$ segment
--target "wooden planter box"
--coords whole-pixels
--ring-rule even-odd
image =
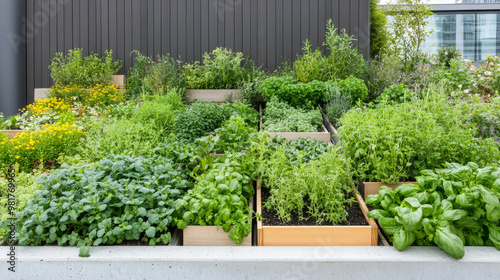
[[[25,131],[21,130],[0,130],[0,133],[5,133],[8,137],[9,139],[13,139],[16,135],[21,133]]]
[[[238,100],[241,101],[242,99],[242,94],[241,90],[237,89],[190,89],[186,91],[186,102],[193,102],[194,100],[198,100],[206,102],[226,102],[224,101],[234,102]]]
[[[378,246],[378,228],[374,219],[367,217],[368,210],[362,198],[357,194],[355,194],[356,198],[363,213],[369,225],[353,226],[271,226],[263,225],[262,220],[257,220],[257,245],[260,246]],[[262,212],[262,201],[260,185],[258,183],[257,194],[257,211],[261,216]]]
[[[183,235],[183,246],[252,246],[252,232],[247,236],[243,238],[243,242],[241,244],[237,244],[227,236],[231,233],[229,232],[225,232],[220,225],[219,229],[217,226],[208,226],[190,225],[183,229],[182,237]],[[252,209],[253,202],[253,198],[249,198],[249,205]]]
[[[306,138],[308,137],[317,140],[327,142],[332,142],[331,135],[327,130],[325,126],[323,124],[321,132],[267,132],[270,136],[274,138],[274,137],[279,136],[284,138],[288,141],[295,140],[299,138]],[[263,124],[263,121],[262,106],[259,105],[259,112],[261,116],[260,123],[260,127],[262,131]]]
[[[34,91],[34,99],[35,101],[41,99],[47,98],[47,96],[51,89],[49,88],[35,88]],[[112,76],[113,80],[112,83],[117,86],[121,88],[125,87],[125,75],[114,75]]]
[[[323,124],[326,129],[331,135],[331,141],[335,146],[339,141],[339,140],[337,136],[338,133],[335,127],[330,123],[321,106],[319,106],[319,107],[321,111],[323,120]]]
[[[394,190],[397,187],[404,184],[416,184],[416,182],[402,182],[395,184],[388,184],[380,182],[360,182],[359,187],[359,191],[363,198],[364,199],[366,199],[367,195],[378,194],[379,192],[380,187],[385,186],[386,186]]]

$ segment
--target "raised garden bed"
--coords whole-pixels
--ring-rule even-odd
[[[376,223],[373,219],[367,217],[368,208],[359,194],[353,194],[356,198],[358,205],[365,219],[366,225],[349,225],[327,226],[309,225],[287,226],[267,225],[261,220],[257,220],[257,242],[258,246],[378,246],[378,229]],[[257,213],[263,214],[262,204],[263,198],[259,180],[257,190]]]
[[[331,135],[328,131],[324,124],[323,125],[320,131],[316,132],[266,132],[272,137],[280,136],[288,140],[289,141],[298,139],[299,138],[309,138],[307,137],[317,140],[327,142],[332,142]],[[261,116],[260,123],[260,127],[262,130],[263,124],[263,116],[262,107],[263,106],[259,105],[259,112]],[[325,121],[325,118],[323,118],[323,121]]]
[[[237,89],[191,89],[186,91],[186,102],[193,102],[194,100],[198,100],[206,102],[223,102],[227,101],[234,102],[242,99],[242,94],[241,90]]]
[[[16,135],[21,133],[24,131],[22,130],[0,130],[0,133],[2,133],[6,134],[9,139],[13,139]]]
[[[50,88],[35,88],[34,91],[34,99],[35,101],[41,99],[47,98],[48,94],[51,90]],[[113,75],[113,81],[112,83],[117,86],[121,89],[121,88],[125,87],[125,75]]]
[[[397,187],[404,184],[416,184],[416,182],[402,182],[394,184],[388,184],[380,182],[360,182],[359,185],[359,191],[364,200],[368,195],[377,194],[379,193],[380,187],[385,186],[386,186],[394,190]]]
[[[190,225],[182,230],[182,242],[183,246],[252,246],[252,232],[247,236],[243,238],[243,242],[240,244],[234,244],[236,243],[227,236],[231,233],[229,232],[225,232],[220,225],[220,227],[214,226],[206,226]],[[252,209],[253,203],[253,198],[249,198],[249,205]]]

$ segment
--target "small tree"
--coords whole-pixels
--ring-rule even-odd
[[[380,52],[386,48],[388,44],[388,40],[387,21],[386,15],[383,9],[379,8],[379,4],[380,0],[371,0],[370,3],[370,57],[373,58],[379,55]]]
[[[428,18],[433,14],[429,5],[427,4],[428,0],[393,0],[386,8],[386,12],[394,18],[390,23],[390,38],[391,46],[390,51],[392,55],[396,55],[400,58],[406,72],[412,71],[415,66],[421,63],[425,60],[426,55],[422,52],[421,47],[424,40],[435,31],[426,28],[428,25]]]

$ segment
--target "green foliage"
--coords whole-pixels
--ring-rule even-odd
[[[183,198],[176,201],[174,205],[176,212],[183,215],[173,220],[179,229],[183,229],[188,225],[210,225],[221,226],[225,232],[230,232],[229,237],[237,244],[241,244],[244,237],[248,235],[252,229],[251,218],[250,214],[252,210],[249,206],[247,198],[252,197],[254,192],[252,172],[255,168],[254,164],[246,160],[243,154],[227,154],[207,172],[196,178],[196,184],[194,189],[189,191]]]
[[[82,59],[82,49],[75,48],[77,49],[69,50],[67,56],[62,53],[56,53],[55,57],[52,59],[48,70],[52,71],[50,75],[56,85],[62,86],[77,85],[84,87],[90,87],[97,84],[108,84],[112,82],[112,75],[116,74],[121,67],[120,62],[113,60],[113,50],[105,51],[105,57],[99,58],[97,54],[92,54]]]
[[[465,62],[460,58],[454,58],[449,61],[449,67],[444,64],[430,68],[428,72],[428,82],[438,84],[438,82],[442,86],[450,93],[453,91],[460,91],[471,90],[474,88],[473,81],[473,74],[469,70],[469,63]]]
[[[272,100],[275,97],[282,101],[286,102],[292,106],[298,108],[316,108],[318,104],[323,103],[325,99],[325,83],[316,80],[306,83],[301,83],[291,77],[270,77],[262,82],[260,85],[260,91],[264,100],[268,102]]]
[[[254,74],[252,78],[244,82],[242,86],[242,101],[243,103],[253,107],[258,108],[257,103],[262,97],[259,90],[260,85],[264,80],[268,78],[267,72],[259,68],[256,68]]]
[[[245,59],[242,52],[234,52],[225,48],[217,48],[211,53],[205,53],[203,56],[203,64],[197,61],[192,64],[185,64],[183,70],[187,80],[187,89],[235,89],[239,88],[254,75],[254,63],[249,59]]]
[[[410,184],[398,186],[395,191],[383,186],[377,195],[368,196],[366,203],[376,208],[369,212],[368,216],[377,219],[382,228],[398,250],[402,251],[408,246],[415,243],[422,246],[437,245],[443,250],[457,259],[463,258],[465,253],[464,246],[494,246],[500,250],[500,229],[499,225],[500,217],[500,185],[500,169],[492,166],[481,168],[475,163],[471,162],[464,166],[456,163],[446,163],[446,169],[427,170],[421,171],[421,176],[417,178],[418,185]]]
[[[296,60],[293,64],[293,74],[296,79],[301,82],[306,83],[315,80],[324,81],[327,74],[326,71],[325,59],[322,54],[321,50],[318,47],[314,52],[311,49],[310,41],[306,39],[303,49],[303,55],[298,55]]]
[[[338,79],[344,79],[352,76],[358,78],[364,78],[367,68],[367,64],[362,55],[358,53],[358,48],[353,45],[353,36],[349,36],[343,29],[340,35],[333,25],[331,18],[327,23],[327,30],[325,36],[325,45],[331,54],[326,59],[325,64],[328,72],[327,76],[329,80]]]
[[[239,152],[247,148],[250,144],[252,139],[257,132],[255,128],[246,123],[245,123],[244,119],[239,116],[233,116],[223,124],[221,128],[215,129],[216,134],[215,139],[216,144],[215,147],[216,152],[220,153],[233,152]]]
[[[157,243],[169,244],[171,236],[169,227],[176,216],[174,209],[174,201],[193,185],[187,181],[187,175],[182,171],[175,168],[171,161],[163,158],[148,159],[117,156],[112,156],[101,161],[97,167],[88,166],[76,167],[65,166],[51,174],[40,177],[36,182],[43,185],[43,190],[37,192],[25,209],[17,214],[19,227],[18,245],[40,245],[56,243],[60,246],[68,245],[81,247],[90,245],[97,246],[101,244],[119,244],[126,240],[140,240],[153,245]]]
[[[179,61],[177,61],[169,55],[158,56],[156,62],[155,62],[153,58],[145,56],[138,51],[134,51],[130,54],[135,56],[135,63],[133,67],[129,69],[127,81],[127,96],[130,98],[137,98],[142,95],[164,95],[175,89],[182,91],[186,88],[186,80],[185,76],[182,72],[182,68]]]
[[[396,85],[398,84],[393,84],[383,91],[383,92],[375,101],[375,103],[384,104],[391,104],[402,103],[410,101],[412,98],[412,93],[406,85],[402,84]]]
[[[248,123],[253,126],[258,124],[259,118],[259,114],[253,109],[244,104],[237,102],[232,104],[226,103],[219,105],[215,103],[207,103],[200,101],[196,101],[190,105],[187,109],[180,113],[174,125],[174,132],[178,137],[191,140],[204,136],[206,133],[213,132],[232,116],[240,116]]]
[[[158,130],[154,123],[142,123],[135,120],[127,119],[123,118],[119,119],[113,118],[108,119],[104,118],[90,120],[86,124],[86,130],[85,137],[78,148],[79,153],[83,158],[91,160],[93,162],[99,161],[105,158],[110,154],[129,156],[142,156],[146,157],[150,155],[155,147],[162,141],[162,135],[165,131]],[[158,124],[163,124],[158,119]]]
[[[184,107],[181,96],[174,90],[169,92],[166,96],[156,96],[150,101],[145,101],[134,113],[131,120],[139,124],[151,125],[151,129],[159,132],[164,136],[168,135],[173,130],[173,126],[177,117],[177,115]]]
[[[427,29],[429,23],[428,18],[433,14],[430,7],[425,0],[405,0],[401,1],[391,1],[387,7],[386,13],[392,17],[390,24],[390,35],[391,46],[387,51],[392,55],[400,58],[401,64],[407,66],[402,69],[406,73],[413,71],[415,67],[425,61],[425,54],[421,48],[424,40],[435,31]]]
[[[354,77],[350,77],[345,79],[337,80],[336,85],[339,92],[343,95],[348,96],[352,103],[355,104],[359,101],[364,101],[367,96],[368,90],[363,80]],[[332,85],[333,81],[329,81],[329,84]]]
[[[295,140],[288,141],[284,138],[277,136],[273,140],[272,145],[276,147],[274,148],[278,150],[278,146],[283,149],[286,157],[293,165],[298,164],[307,163],[311,161],[319,158],[320,156],[328,151],[328,143],[318,140],[307,137],[306,139],[301,137]]]
[[[459,50],[458,51],[454,45],[452,46],[444,46],[438,49],[436,56],[437,63],[441,64],[447,67],[451,67],[451,61],[454,59],[462,60],[462,55]]]
[[[317,132],[322,125],[322,118],[320,110],[318,109],[311,110],[297,109],[284,102],[281,102],[276,99],[273,99],[267,103],[264,113],[262,130],[276,132]]]
[[[319,225],[325,223],[334,225],[346,220],[347,214],[344,206],[350,202],[349,195],[354,185],[350,171],[349,162],[335,148],[323,154],[316,160],[312,160],[305,164],[293,164],[287,157],[284,149],[278,148],[264,163],[261,176],[263,186],[270,189],[270,196],[264,204],[265,208],[274,210],[282,222],[286,224],[290,221],[292,214],[297,214],[300,219],[314,218]]]
[[[28,200],[32,198],[36,191],[42,189],[42,186],[34,182],[41,174],[37,172],[33,173],[22,173],[17,169],[15,172],[14,182],[15,188],[15,192],[10,192],[8,189],[8,180],[4,177],[0,177],[0,221],[5,221],[11,217],[8,207],[9,207],[8,202],[9,204],[8,193],[15,195],[15,212],[23,211],[27,204]],[[3,240],[6,235],[8,231],[4,228],[0,228],[0,240]]]
[[[385,12],[378,6],[380,1],[381,0],[370,0],[370,56],[372,59],[378,56],[388,45],[388,31],[386,27],[387,25],[387,20]]]
[[[338,86],[336,81],[332,81],[327,83],[327,91],[326,95],[327,97],[327,101],[325,109],[325,113],[330,123],[337,127],[341,126],[340,120],[343,115],[351,108],[351,96],[347,94],[340,93]]]
[[[339,144],[345,155],[352,160],[356,169],[355,174],[357,178],[365,181],[393,183],[415,178],[421,170],[439,168],[446,162],[457,162],[463,164],[472,161],[482,165],[498,162],[500,154],[492,139],[479,139],[475,137],[476,131],[464,123],[462,110],[449,103],[444,92],[436,92],[436,88],[431,88],[423,93],[422,99],[415,99],[407,103],[384,106],[378,109],[358,109],[350,111],[341,118],[342,126],[339,130]]]

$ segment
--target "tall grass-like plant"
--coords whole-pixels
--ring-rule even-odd
[[[341,94],[339,90],[336,82],[332,83],[327,83],[326,90],[327,101],[325,109],[325,113],[328,119],[334,126],[339,127],[341,124],[340,120],[343,115],[351,108],[351,99],[349,95]]]
[[[67,56],[59,52],[55,56],[51,61],[49,68],[51,72],[50,76],[53,80],[55,85],[63,86],[74,85],[78,85],[84,87],[90,87],[99,84],[108,84],[112,82],[112,75],[116,74],[121,67],[121,62],[113,60],[113,54],[112,50],[106,51],[104,56],[101,59],[97,54],[93,53],[83,59],[82,54],[83,49],[75,49],[69,50]]]
[[[211,53],[205,53],[203,57],[203,65],[198,60],[192,64],[186,64],[183,69],[186,76],[188,89],[235,89],[239,88],[254,75],[254,63],[249,59],[244,58],[243,53],[239,52],[233,52],[232,50],[224,48],[217,48]]]
[[[127,96],[130,98],[139,98],[140,96],[155,95],[164,95],[174,89],[180,90],[182,92],[186,86],[186,78],[182,71],[182,67],[180,62],[171,57],[169,54],[157,57],[156,61],[152,58],[144,55],[138,51],[134,51],[130,54],[135,56],[135,65],[129,70],[127,82]]]
[[[343,29],[340,34],[334,26],[331,19],[327,23],[327,30],[325,36],[325,45],[330,53],[325,62],[328,74],[327,75],[329,79],[344,79],[350,76],[358,78],[364,78],[367,68],[367,64],[362,55],[358,53],[358,48],[353,45],[353,36],[349,36]]]
[[[327,75],[326,70],[325,59],[320,49],[319,48],[313,51],[311,47],[310,41],[306,39],[303,49],[303,54],[297,57],[297,60],[293,64],[293,75],[298,81],[306,83],[315,80],[324,81]]]

